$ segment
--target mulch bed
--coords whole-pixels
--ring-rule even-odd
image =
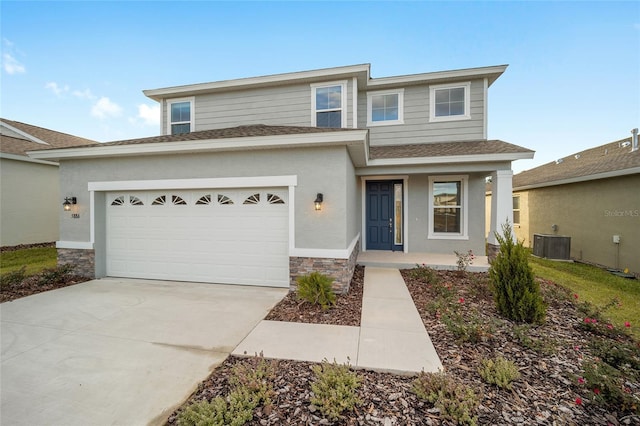
[[[455,272],[437,271],[438,278],[454,293],[459,312],[484,326],[487,331],[477,343],[461,343],[453,336],[442,321],[442,313],[431,303],[438,297],[433,287],[413,278],[407,270],[402,272],[408,287],[447,373],[473,388],[482,398],[476,414],[480,425],[601,425],[640,424],[640,416],[614,409],[607,409],[592,402],[589,390],[579,386],[576,379],[581,376],[581,362],[589,353],[588,344],[589,334],[579,327],[582,317],[567,291],[547,281],[541,281],[542,292],[550,303],[545,324],[528,329],[528,336],[543,344],[543,349],[533,350],[521,345],[514,334],[517,325],[498,317],[487,284],[487,274],[476,273],[460,276]],[[353,425],[450,425],[455,423],[443,419],[434,405],[420,401],[410,389],[413,378],[358,370],[362,385],[358,391],[362,404],[353,412],[346,413],[342,421],[330,423],[310,404],[313,363],[277,360],[277,376],[272,384],[276,394],[271,409],[257,408],[249,425],[311,425],[330,424]],[[486,384],[479,376],[477,368],[482,358],[492,358],[498,355],[513,360],[519,368],[521,375],[510,391]],[[227,395],[230,389],[228,379],[234,365],[255,363],[255,359],[230,357],[200,385],[189,401],[195,401]],[[276,306],[267,318],[312,322],[333,323],[326,314],[314,312],[308,304],[301,304],[291,296],[290,301]],[[339,309],[347,309],[343,303],[328,312],[339,321],[354,315],[340,313]],[[167,424],[175,424],[177,411],[170,416]],[[637,395],[639,383],[628,383]],[[585,403],[577,406],[576,397],[581,397]]]
[[[65,287],[88,281],[88,278],[74,275],[66,275],[61,281],[41,283],[39,274],[25,278],[22,282],[15,284],[8,284],[2,283],[0,286],[0,303],[5,302],[9,302],[24,297],[47,291]]]
[[[273,308],[265,319],[267,320],[319,324],[325,324],[351,326],[360,326],[364,277],[364,267],[357,265],[351,282],[349,292],[343,295],[336,295],[336,305],[324,311],[319,305],[313,305],[305,301],[298,300],[296,292],[289,292],[286,297]]]

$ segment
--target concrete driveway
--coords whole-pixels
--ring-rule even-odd
[[[0,425],[140,425],[161,423],[242,340],[286,293],[286,289],[125,279],[105,278],[1,304]]]

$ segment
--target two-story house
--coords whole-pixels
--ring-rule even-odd
[[[496,66],[371,79],[368,64],[147,90],[143,93],[161,104],[161,136],[113,142],[89,147],[32,152],[34,158],[60,161],[64,193],[77,198],[74,214],[61,216],[61,240],[57,243],[60,261],[82,262],[85,271],[97,277],[114,276],[289,287],[299,275],[316,269],[334,276],[337,288],[347,289],[359,251],[377,250],[449,254],[470,249],[485,253],[485,228],[484,193],[486,176],[492,175],[494,195],[489,243],[496,243],[492,233],[511,217],[511,161],[533,157],[533,151],[498,140],[487,140],[487,112],[488,90],[507,66]]]

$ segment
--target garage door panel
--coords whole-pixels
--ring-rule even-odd
[[[275,194],[286,203],[288,192],[282,188],[269,189],[169,191],[133,191],[129,193],[107,193],[107,274],[114,276],[238,284],[263,285],[289,287],[288,245],[288,206],[284,204],[269,204],[267,194]],[[218,201],[232,200],[234,204],[222,204]],[[182,205],[172,205],[175,200],[186,203]],[[244,200],[249,200],[256,204],[243,204]],[[197,205],[198,200],[210,203]]]

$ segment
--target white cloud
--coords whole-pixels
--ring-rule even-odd
[[[107,97],[101,97],[93,106],[91,110],[92,116],[102,119],[110,117],[119,117],[122,113],[122,108],[117,104],[113,102]]]
[[[150,126],[159,126],[160,122],[160,108],[158,104],[150,106],[146,104],[138,104],[138,118],[142,119],[143,123]]]
[[[25,73],[27,68],[22,64],[9,53],[4,53],[2,56],[2,64],[3,68],[7,74],[12,75],[16,74]]]
[[[86,89],[82,91],[78,90],[75,90],[71,93],[75,96],[81,99],[86,99],[91,100],[96,99],[96,96],[88,89]]]
[[[24,65],[16,58],[16,52],[24,56],[20,51],[15,49],[15,44],[9,40],[3,37],[2,42],[4,54],[3,52],[2,57],[2,67],[7,74],[12,75],[16,74],[25,73],[26,69]]]
[[[51,90],[56,96],[60,96],[63,92],[65,92],[69,91],[69,87],[68,85],[60,86],[55,82],[49,82],[45,84],[45,88]]]

